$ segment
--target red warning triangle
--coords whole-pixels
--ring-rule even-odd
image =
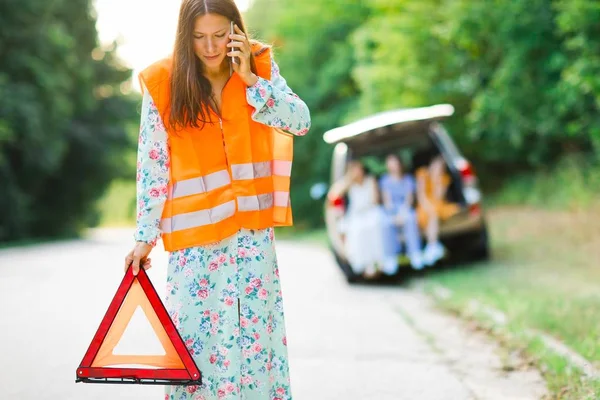
[[[127,383],[173,385],[201,385],[201,374],[190,354],[144,269],[140,268],[138,275],[134,277],[131,266],[127,271],[76,373],[76,382],[97,383]],[[117,355],[112,352],[121,338],[135,311],[140,306],[154,330],[165,351],[164,355]],[[118,367],[132,364],[150,366],[154,368]]]

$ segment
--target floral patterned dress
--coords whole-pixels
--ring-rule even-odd
[[[261,230],[242,229],[236,234],[214,244],[170,252],[168,265],[166,307],[203,376],[203,384],[199,386],[166,386],[165,400],[211,400],[216,399],[275,400],[291,399],[282,296],[272,228]],[[159,223],[166,198],[170,167],[168,137],[156,107],[146,90],[143,100],[137,164],[137,227],[134,238],[155,246],[160,234]],[[262,78],[246,92],[247,101],[255,109],[252,118],[256,121],[285,130],[296,135],[304,135],[310,127],[310,113],[304,102],[293,93],[279,73],[278,65],[272,60],[270,81]]]

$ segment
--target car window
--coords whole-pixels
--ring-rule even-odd
[[[424,145],[423,144],[416,146],[407,147],[396,149],[388,153],[370,155],[359,157],[359,159],[368,169],[371,173],[377,177],[380,177],[387,172],[386,161],[386,157],[391,154],[394,154],[398,156],[400,160],[405,173],[413,174],[414,171],[413,160],[415,154],[425,148],[428,148],[433,145],[429,142]]]
[[[445,151],[451,158],[455,159],[461,156],[459,151],[450,137],[447,131],[443,125],[439,123],[434,123],[431,127],[432,131],[438,138]]]
[[[367,156],[361,158],[361,162],[368,168],[373,175],[378,176],[386,172],[385,160],[381,159],[381,157],[375,156]]]

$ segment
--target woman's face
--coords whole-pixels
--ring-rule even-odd
[[[206,14],[197,18],[194,25],[193,38],[194,51],[196,55],[208,69],[217,69],[223,62],[229,49],[226,45],[229,41],[230,22],[226,17],[216,14]]]
[[[387,158],[386,162],[386,166],[389,173],[398,174],[402,174],[402,167],[400,162],[398,158],[393,156],[391,156]]]
[[[444,172],[445,168],[445,162],[442,156],[438,155],[432,161],[430,165],[430,168],[432,172],[436,174],[440,174]]]
[[[364,176],[364,170],[362,166],[363,165],[358,162],[352,162],[349,166],[349,171],[351,179],[356,182],[361,180]]]

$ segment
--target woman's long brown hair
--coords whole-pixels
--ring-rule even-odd
[[[234,22],[244,33],[248,35],[239,10],[233,0],[183,0],[181,5],[173,56],[172,74],[170,84],[171,96],[168,126],[174,131],[187,127],[202,128],[206,122],[212,122],[209,111],[212,88],[210,82],[203,74],[203,63],[195,54],[193,44],[193,34],[195,22],[198,17],[208,14],[218,14]],[[251,69],[256,74],[256,68],[253,54],[251,54]]]

